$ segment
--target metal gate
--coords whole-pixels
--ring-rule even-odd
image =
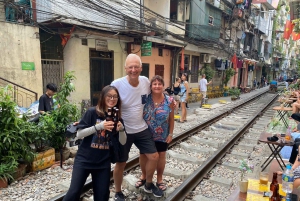
[[[62,82],[64,69],[63,68],[63,60],[55,60],[47,59],[43,59],[41,60],[42,66],[42,71],[43,89],[43,93],[47,92],[46,91],[46,85],[49,83],[53,83],[59,86],[61,82]]]

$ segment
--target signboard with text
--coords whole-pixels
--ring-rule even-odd
[[[35,70],[35,63],[33,62],[21,62],[21,66],[22,70]]]
[[[95,41],[95,45],[96,51],[108,51],[108,45],[107,40],[102,40],[96,39]]]
[[[141,56],[151,56],[152,54],[152,42],[145,42],[141,44]]]

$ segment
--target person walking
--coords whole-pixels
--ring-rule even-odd
[[[174,98],[176,102],[175,110],[175,114],[179,114],[178,109],[179,111],[180,97],[179,95],[178,95],[180,91],[180,86],[181,80],[178,76],[176,79],[175,77],[175,83],[173,84],[173,88]]]
[[[125,64],[125,70],[127,75],[112,82],[111,85],[116,87],[119,91],[122,102],[122,118],[126,127],[127,141],[125,145],[125,150],[114,168],[114,174],[113,174],[115,186],[115,201],[124,201],[125,199],[124,195],[121,190],[121,186],[123,179],[123,174],[125,166],[129,156],[129,152],[133,143],[137,146],[141,154],[140,163],[145,164],[146,180],[140,185],[144,185],[144,192],[152,192],[154,196],[159,197],[163,195],[162,191],[154,185],[152,181],[154,172],[157,166],[159,156],[156,149],[155,144],[152,138],[152,135],[146,123],[143,118],[143,111],[147,98],[147,96],[150,92],[150,83],[147,77],[139,76],[142,71],[142,63],[140,57],[135,54],[129,54],[126,59]]]
[[[207,85],[211,84],[212,81],[208,82],[207,81],[205,73],[204,75],[203,73],[202,77],[199,82],[199,91],[202,95],[201,104],[200,102],[200,106],[201,108],[206,97],[207,87]]]
[[[105,121],[107,114],[109,108],[117,107],[119,110],[119,118],[121,111],[121,102],[118,91],[114,86],[107,86],[102,89],[96,108],[95,106],[87,110],[83,117],[77,126],[77,139],[83,139],[78,149],[75,159],[70,187],[63,201],[79,201],[82,189],[86,181],[87,177],[91,174],[94,200],[101,201],[108,201],[110,192],[109,188],[110,184],[111,158],[111,154],[110,145],[113,145],[116,150],[123,152],[124,146],[119,143],[125,144],[125,141],[120,140],[119,136],[126,136],[125,133],[122,119],[117,123],[116,132],[115,134],[111,134],[105,131],[112,131],[114,128],[114,121]],[[114,155],[115,159],[119,157],[118,155]]]
[[[53,83],[48,83],[46,86],[46,93],[42,95],[39,99],[39,103],[38,110],[40,114],[43,114],[47,112],[51,112],[54,108],[53,97],[56,93],[57,91],[57,86]]]
[[[163,94],[164,81],[162,77],[157,75],[151,79],[150,83],[151,93],[148,97],[145,104],[144,109],[143,117],[147,124],[152,134],[159,156],[159,158],[156,169],[157,173],[157,180],[156,185],[160,190],[164,191],[167,189],[167,185],[163,181],[163,173],[165,168],[166,160],[166,152],[168,145],[172,140],[174,127],[174,111],[169,107],[173,100],[173,98]],[[141,166],[142,174],[138,183],[136,184],[140,184],[144,183],[146,176],[146,170],[145,163],[141,163],[140,166]],[[135,186],[140,188],[140,185]],[[140,154],[143,155],[143,153]]]
[[[185,73],[183,73],[181,77],[182,83],[181,81],[180,88],[181,90],[179,94],[180,94],[181,111],[181,117],[179,122],[182,123],[186,122],[187,121],[186,116],[187,118],[186,104],[188,100],[189,90],[189,86],[187,81],[187,74]]]

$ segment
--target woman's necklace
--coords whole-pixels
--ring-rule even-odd
[[[159,99],[163,99],[160,101],[161,100],[157,100],[159,101],[161,102],[157,102],[153,100],[155,107],[159,107],[158,106],[162,101],[163,100],[164,96],[161,98]]]

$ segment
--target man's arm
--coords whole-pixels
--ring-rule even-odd
[[[207,83],[207,80],[206,82],[206,86],[210,84],[211,84],[212,80],[211,81]]]

